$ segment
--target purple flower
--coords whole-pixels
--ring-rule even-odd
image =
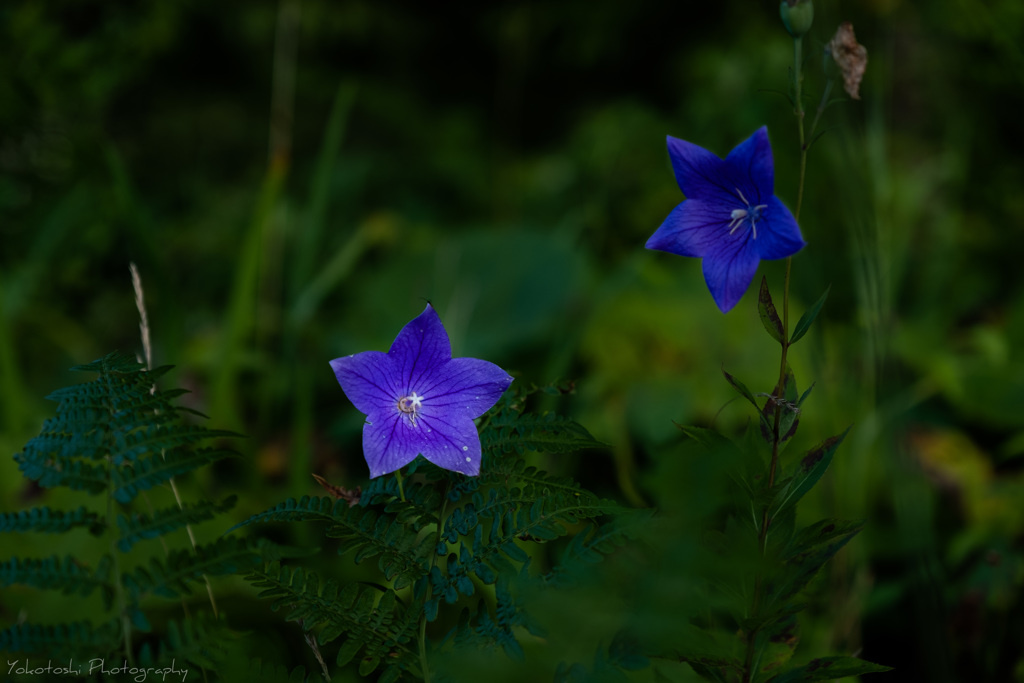
[[[452,358],[449,338],[436,312],[428,303],[425,311],[402,329],[388,352],[368,351],[330,361],[342,389],[358,410],[366,414],[363,436],[364,455],[372,478],[400,469],[421,454],[435,465],[471,476],[480,474],[481,446],[474,420],[494,405],[513,380],[504,370],[489,362],[472,358]]]
[[[677,182],[686,199],[675,208],[646,244],[647,248],[703,259],[702,266],[706,282],[714,300],[722,312],[727,312],[737,303],[752,281],[760,260],[785,258],[799,251],[805,244],[793,215],[774,194],[774,176],[772,152],[765,127],[761,127],[749,138],[733,149],[724,160],[697,145],[668,136],[668,148]]]

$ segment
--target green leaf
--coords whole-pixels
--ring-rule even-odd
[[[770,432],[773,428],[772,424],[768,421],[757,402],[753,394],[742,381],[733,376],[723,369],[722,372],[728,382],[758,411],[760,422],[762,429],[766,429]]]
[[[778,315],[770,294],[766,277],[762,277],[758,300],[758,309],[761,321],[766,330],[770,336],[781,344],[784,343],[785,335],[785,330],[783,324]]]
[[[56,511],[44,506],[12,513],[0,514],[0,532],[25,532],[32,531],[37,532],[62,533],[74,527],[88,527],[92,533],[102,533],[102,523],[96,513],[88,511],[83,505],[71,512]]]
[[[781,490],[770,512],[773,517],[788,506],[795,505],[820,479],[828,467],[836,450],[849,431],[849,426],[842,434],[826,439],[811,449],[801,460],[787,487]]]
[[[802,530],[791,540],[789,550],[785,556],[781,572],[775,580],[769,581],[766,593],[770,597],[765,606],[782,603],[795,595],[807,585],[830,558],[864,527],[864,523],[838,520],[822,520]]]
[[[769,444],[773,444],[775,413],[777,409],[781,411],[779,418],[779,441],[780,447],[786,444],[795,434],[799,425],[800,402],[804,399],[797,399],[797,386],[792,369],[787,362],[785,371],[783,387],[777,384],[761,411],[762,415],[761,426],[762,437]]]
[[[756,408],[760,409],[752,393],[743,382],[733,376],[723,369],[722,372],[728,382],[752,405]]]
[[[195,524],[213,518],[216,514],[232,509],[238,497],[233,495],[218,504],[208,501],[190,504],[185,502],[180,506],[175,505],[156,512],[152,517],[143,513],[134,514],[130,517],[119,515],[117,521],[121,536],[118,542],[118,548],[123,552],[128,552],[133,545],[142,540],[155,538],[190,524]]]
[[[830,285],[824,293],[801,317],[794,328],[793,334],[789,343],[790,347],[805,335],[819,313],[827,298],[830,290]]]
[[[852,657],[840,656],[833,656],[815,659],[804,665],[788,671],[770,680],[770,683],[810,683],[818,681],[827,681],[871,673],[890,671],[891,667],[876,664]]]
[[[512,411],[496,414],[481,433],[481,441],[484,449],[497,453],[515,452],[519,454],[529,451],[552,453],[562,453],[588,449],[606,449],[606,444],[595,439],[586,428],[572,420],[552,413],[547,413],[539,416],[530,414],[521,415]]]

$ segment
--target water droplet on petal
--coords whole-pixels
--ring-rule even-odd
[[[463,446],[462,449],[464,451],[468,451],[468,446]]]
[[[467,457],[466,460],[466,462],[471,462],[471,458],[469,457]]]

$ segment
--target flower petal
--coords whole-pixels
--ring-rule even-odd
[[[330,364],[345,394],[360,412],[371,415],[395,406],[397,401],[402,395],[404,381],[393,359],[383,352],[375,351],[368,351],[353,355],[330,360]]]
[[[483,414],[494,405],[514,379],[494,363],[474,358],[456,358],[439,368],[431,378],[432,382],[425,383],[422,391],[423,399],[423,413],[434,416],[440,409],[446,416],[467,418],[471,420]]]
[[[738,179],[731,177],[731,168],[719,157],[699,146],[683,140],[668,136],[668,148],[674,172],[678,185],[687,199],[699,199],[728,206],[726,215],[733,209],[746,207],[735,192]]]
[[[420,451],[415,432],[411,435],[408,430],[413,429],[403,414],[396,410],[378,415],[368,415],[363,430],[363,445],[364,457],[370,469],[370,479],[397,470],[414,460]]]
[[[389,357],[393,358],[404,381],[403,390],[415,390],[415,385],[420,384],[424,376],[430,373],[431,369],[448,361],[451,357],[451,348],[448,336],[435,310],[429,303],[423,312],[404,327],[399,333],[388,352]]]
[[[477,427],[471,419],[445,412],[435,413],[424,409],[417,419],[415,427],[407,426],[407,433],[416,430],[417,434],[409,436],[409,445],[415,444],[416,451],[437,466],[471,476],[477,476],[480,470],[481,460],[481,446]]]
[[[756,245],[760,259],[780,259],[793,255],[805,246],[799,227],[794,217],[787,207],[777,197],[773,196],[767,202],[768,206],[762,213],[762,217],[758,224],[758,237]]]
[[[750,285],[760,261],[755,243],[761,240],[754,240],[750,230],[745,230],[721,241],[703,257],[702,266],[706,282],[714,300],[722,312],[726,313],[734,307]]]
[[[774,192],[774,175],[773,156],[766,127],[762,126],[746,140],[738,145],[730,152],[725,161],[728,168],[727,173],[734,183],[735,187],[741,190],[748,201],[755,206],[768,203],[768,198],[772,197]]]
[[[646,248],[659,250],[689,257],[703,257],[723,235],[728,233],[731,211],[727,208],[704,200],[688,199],[681,203],[673,210],[646,244]]]

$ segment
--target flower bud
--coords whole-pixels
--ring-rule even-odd
[[[810,30],[813,20],[814,10],[812,0],[783,0],[780,4],[780,16],[788,32],[795,38],[801,37]]]

